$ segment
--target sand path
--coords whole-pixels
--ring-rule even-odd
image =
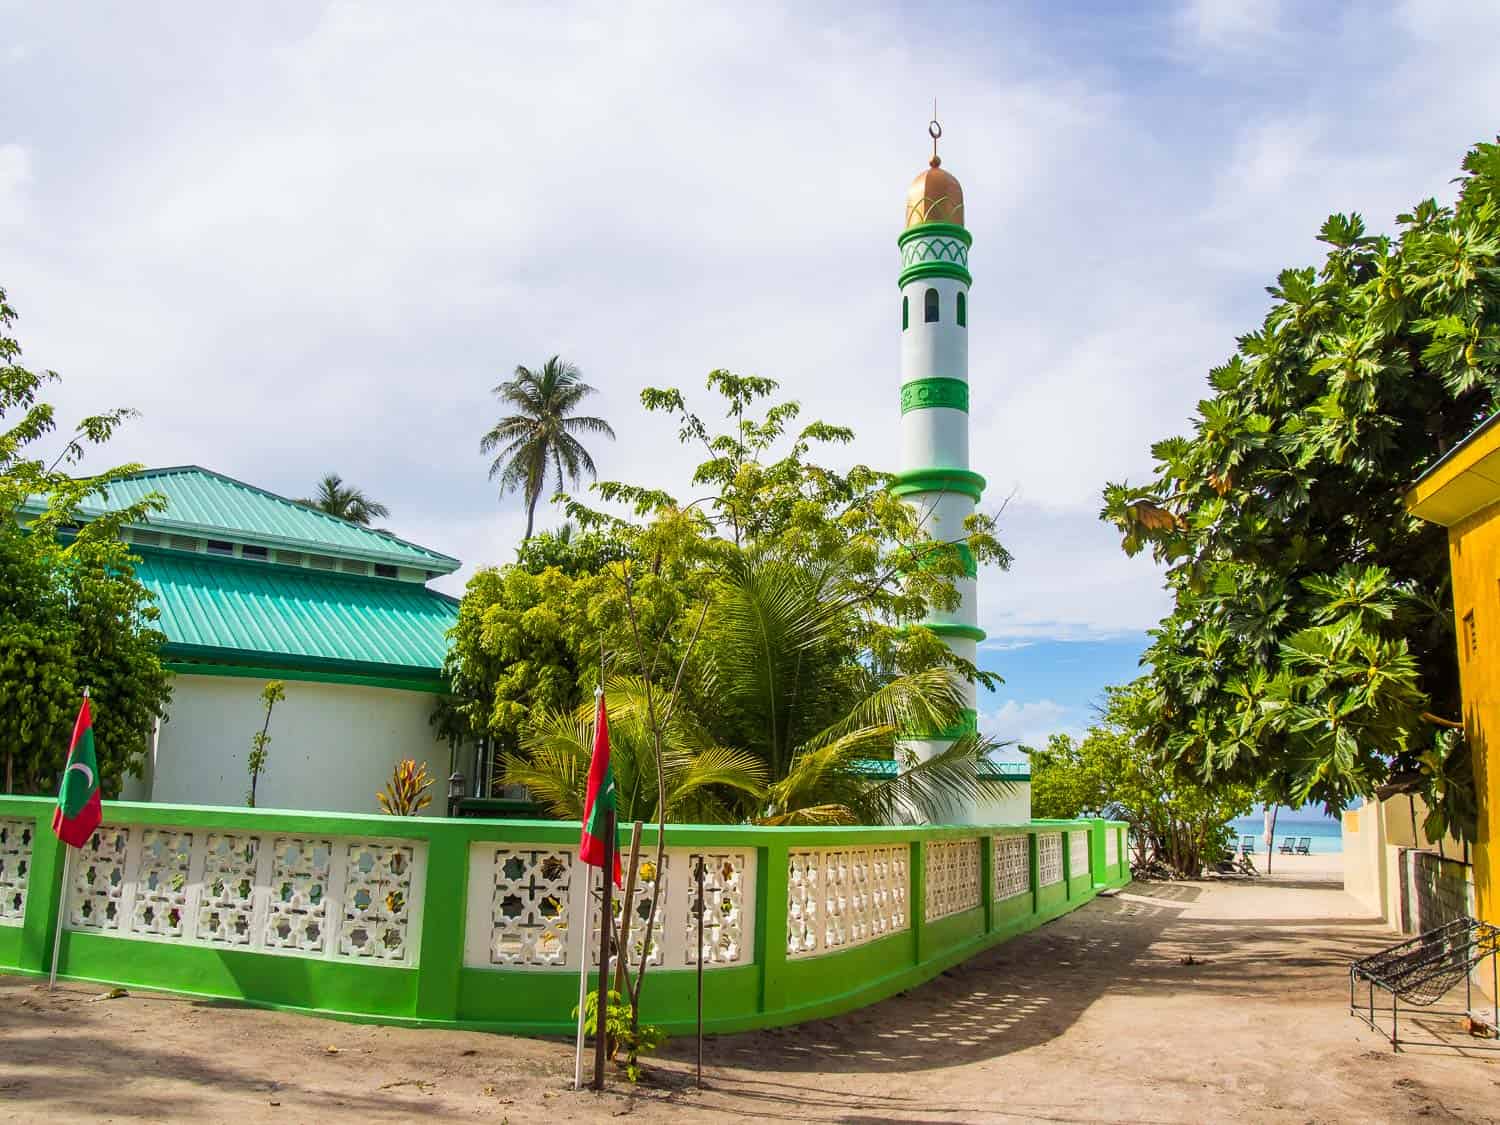
[[[649,1089],[600,1097],[569,1092],[571,1045],[477,1034],[366,1027],[144,994],[90,1004],[100,990],[67,983],[51,998],[31,980],[0,976],[0,1120],[221,1119],[252,1122],[398,1120],[421,1116],[518,1122],[626,1118],[647,1122],[728,1119],[837,1122],[1318,1121],[1500,1120],[1500,1054],[1414,1049],[1399,1055],[1346,1014],[1348,960],[1392,940],[1341,891],[1327,856],[1281,864],[1273,879],[1136,885],[992,951],[900,997],[840,1019],[709,1041],[708,1090],[689,1089],[691,1043],[673,1044]]]

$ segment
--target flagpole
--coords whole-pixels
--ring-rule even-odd
[[[64,918],[68,908],[69,873],[73,848],[65,843],[63,843],[64,861],[62,868],[62,883],[52,950],[51,965],[48,988],[49,992],[55,990],[61,937]]]
[[[54,991],[57,973],[60,945],[64,919],[68,906],[71,858],[73,848],[66,841],[62,841],[64,854],[57,918],[55,927],[48,987],[49,992]],[[85,685],[82,691],[82,697],[85,707],[90,696],[90,687]],[[73,747],[71,744],[65,766],[64,777],[72,759]]]
[[[604,1072],[607,1050],[607,1031],[610,945],[613,934],[612,894],[613,886],[613,861],[617,840],[616,812],[610,808],[606,814],[603,862],[601,866],[601,925],[600,956],[596,1010],[594,1077],[594,1087],[597,1092],[604,1091]],[[623,956],[625,951],[621,950],[616,954]]]
[[[574,1090],[582,1089],[584,1032],[584,1012],[587,990],[588,960],[589,951],[588,926],[580,927],[579,954],[580,963],[575,1050],[575,1075]],[[587,888],[589,867],[583,866],[586,883],[586,902],[593,897],[591,888]],[[588,912],[586,907],[585,918]]]

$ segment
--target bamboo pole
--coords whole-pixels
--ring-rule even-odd
[[[627,993],[629,940],[633,910],[633,899],[636,883],[643,821],[637,820],[633,823],[628,864],[622,902],[622,914],[618,944],[615,990],[624,997]]]

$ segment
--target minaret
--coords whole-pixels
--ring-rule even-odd
[[[892,492],[905,498],[922,514],[926,530],[937,540],[959,541],[965,536],[964,522],[978,503],[986,481],[969,469],[968,293],[972,278],[967,267],[971,236],[964,226],[963,192],[956,178],[943,168],[936,148],[942,129],[935,119],[929,125],[934,150],[928,167],[913,180],[906,200],[905,227],[898,240],[901,258],[901,471]],[[953,612],[935,612],[923,623],[940,635],[954,653],[974,663],[983,632],[977,625],[975,563],[966,550],[967,576],[956,584],[963,600]],[[926,737],[902,740],[923,761],[939,753],[976,726],[975,688],[968,684],[965,717],[959,725]],[[972,822],[974,809],[961,807],[948,818],[957,823]]]

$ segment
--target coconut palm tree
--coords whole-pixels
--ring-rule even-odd
[[[725,822],[735,818],[730,800],[734,796],[758,802],[765,794],[765,765],[753,755],[716,745],[699,723],[679,708],[668,718],[663,766],[668,821],[706,823]],[[527,726],[521,740],[521,752],[502,756],[504,784],[522,786],[559,818],[581,820],[593,742],[595,706],[591,700],[570,713],[547,712]],[[658,787],[654,746],[646,720],[647,708],[643,682],[635,677],[617,676],[606,683],[612,762],[620,822],[657,820]]]
[[[345,484],[339,474],[329,472],[319,481],[316,497],[298,499],[297,503],[361,526],[369,526],[373,520],[387,518],[390,513],[387,506],[366,496],[360,489]]]
[[[537,371],[518,365],[511,380],[497,385],[492,391],[502,404],[517,411],[501,418],[481,440],[480,453],[495,455],[490,468],[490,479],[499,479],[500,495],[521,491],[527,506],[526,540],[532,536],[536,507],[549,477],[559,491],[567,483],[576,485],[583,476],[597,477],[594,461],[577,435],[602,435],[614,440],[614,431],[603,418],[573,413],[581,401],[596,391],[581,380],[578,368],[554,355]]]
[[[879,675],[853,647],[857,609],[853,596],[840,596],[837,564],[815,564],[739,551],[728,558],[710,616],[715,625],[705,648],[700,693],[712,701],[716,722],[732,726],[734,743],[765,761],[770,782],[765,796],[751,812],[752,819],[766,824],[875,823],[950,819],[954,805],[1007,792],[1012,783],[989,776],[987,755],[997,744],[974,733],[961,734],[943,753],[920,763],[901,744],[914,731],[942,731],[960,727],[967,701],[957,676],[945,665],[894,677]],[[898,770],[872,775],[870,760],[895,761]]]

